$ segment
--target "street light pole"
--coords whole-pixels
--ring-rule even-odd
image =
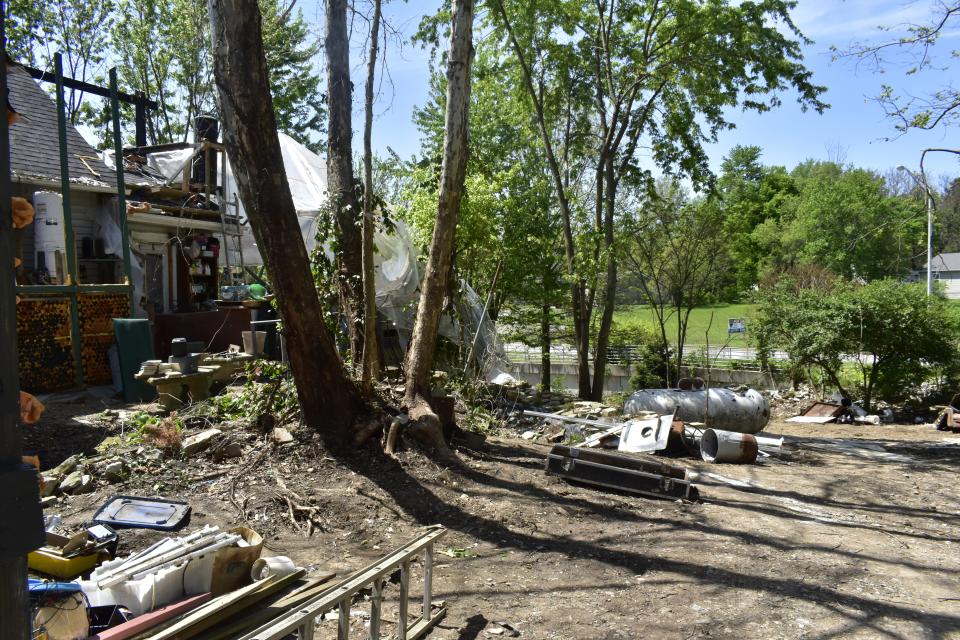
[[[928,185],[925,174],[918,177],[914,172],[902,165],[899,165],[897,170],[906,172],[914,180],[916,184],[924,189],[927,201],[927,265],[926,292],[927,296],[932,295],[932,262],[933,256],[932,247],[934,202],[932,193]]]

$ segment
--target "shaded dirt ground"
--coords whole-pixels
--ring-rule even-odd
[[[245,521],[264,535],[270,554],[287,554],[304,566],[348,572],[398,547],[425,525],[441,523],[450,529],[438,546],[434,600],[445,600],[450,612],[430,638],[454,640],[503,637],[570,639],[615,638],[960,638],[960,504],[956,482],[960,468],[960,438],[922,426],[798,425],[775,423],[766,431],[790,436],[782,458],[750,466],[710,465],[680,459],[676,463],[720,476],[701,483],[702,504],[659,501],[571,485],[542,473],[547,447],[510,437],[491,438],[478,450],[459,450],[469,469],[462,473],[442,469],[415,453],[401,453],[399,463],[367,449],[343,461],[326,457],[310,432],[296,432],[297,443],[274,449],[246,433],[243,457],[220,464],[207,460],[153,462],[129,456],[135,472],[125,484],[99,486],[94,493],[66,498],[47,511],[61,513],[69,524],[83,523],[110,494],[155,495],[188,500],[195,508],[191,528],[207,523],[229,526]],[[87,443],[119,429],[98,425],[96,415],[77,423],[79,404],[65,413],[55,406],[28,439],[37,448],[49,447],[67,423],[71,440]],[[318,508],[321,527],[309,537],[295,527],[277,493],[282,483]],[[155,535],[142,530],[123,532],[125,549],[137,549]],[[355,603],[354,638],[360,636],[367,604]],[[336,621],[331,619],[317,637],[334,637]],[[830,451],[841,438],[863,446]],[[723,477],[747,482],[753,486],[734,488]],[[387,606],[386,620],[397,613]]]

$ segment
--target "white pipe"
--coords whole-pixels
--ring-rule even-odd
[[[132,576],[132,579],[140,579],[146,575],[160,571],[171,566],[175,566],[179,564],[196,558],[201,557],[225,547],[231,546],[240,540],[241,536],[234,536],[225,539],[182,556],[179,556],[158,566],[142,570]]]
[[[112,574],[109,578],[98,580],[98,587],[102,589],[110,587],[130,579],[130,576],[136,572],[142,574],[197,550],[207,547],[220,541],[223,534],[219,534],[212,539],[205,539],[185,547],[167,552],[153,559],[125,569],[119,574]],[[232,536],[231,543],[238,541],[240,536]]]

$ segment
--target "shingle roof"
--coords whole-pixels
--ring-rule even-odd
[[[960,271],[960,253],[943,253],[933,256],[931,263],[931,267],[932,271]]]
[[[10,126],[10,164],[12,176],[23,180],[38,179],[60,181],[60,161],[56,102],[21,68],[15,66],[8,69],[7,79],[10,103],[22,116],[19,121]],[[98,152],[85,141],[80,133],[68,123],[66,132],[70,181],[80,189],[85,185],[116,187],[116,174],[100,160]],[[77,156],[85,156],[83,161]]]

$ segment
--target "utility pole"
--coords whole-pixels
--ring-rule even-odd
[[[934,202],[933,195],[930,189],[921,163],[921,173],[919,176],[909,169],[902,165],[898,166],[896,170],[905,172],[913,179],[916,184],[924,189],[927,201],[927,262],[926,287],[927,296],[932,295],[932,266],[933,254],[932,247],[933,225]]]
[[[27,589],[27,573],[26,554],[44,544],[44,534],[36,471],[22,462],[22,441],[19,423],[19,394],[14,267],[15,245],[11,205],[8,120],[6,115],[0,121],[0,488],[0,618],[0,635],[11,640],[27,640],[31,637],[30,610]],[[0,76],[0,96],[7,96],[6,64]],[[0,11],[0,45],[6,45],[3,15]]]

